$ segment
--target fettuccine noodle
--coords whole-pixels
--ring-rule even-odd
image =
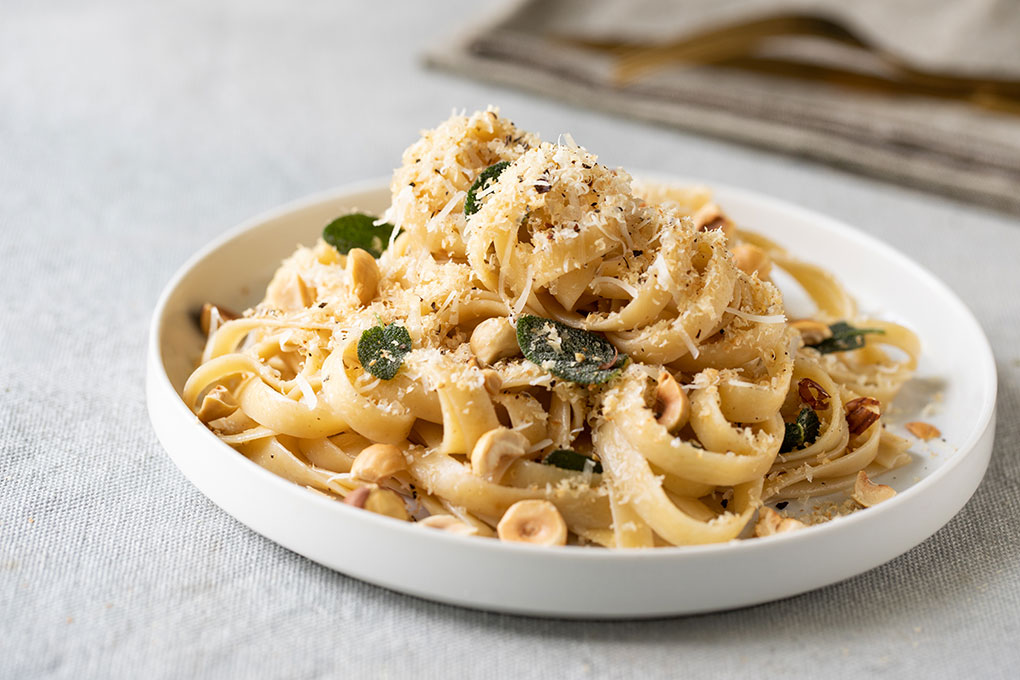
[[[715,543],[748,536],[765,504],[851,490],[864,472],[873,476],[907,463],[906,441],[886,432],[884,412],[916,366],[920,348],[916,335],[896,323],[859,317],[854,300],[831,274],[732,222],[705,189],[637,182],[573,143],[545,144],[492,110],[449,119],[408,148],[392,180],[392,204],[382,219],[394,225],[393,238],[377,260],[363,250],[344,252],[322,240],[289,256],[272,279],[262,302],[239,318],[223,320],[215,310],[201,361],[185,386],[183,398],[213,432],[244,455],[278,475],[358,507],[448,531],[552,545],[568,543],[624,548]],[[555,353],[563,329],[607,340],[620,359],[595,368],[610,378],[587,385],[554,371],[561,357],[536,362],[524,356],[515,330],[526,315],[548,320],[538,331]],[[411,341],[390,378],[359,359],[363,332],[386,326],[405,328]],[[811,319],[790,319],[771,275],[779,269],[798,283],[818,307]],[[820,344],[838,321],[867,330],[860,347],[826,352]],[[813,418],[818,430],[791,442],[790,424]],[[506,162],[492,182],[475,185],[482,170]],[[473,187],[474,213],[464,208]],[[564,364],[586,360],[576,351]]]

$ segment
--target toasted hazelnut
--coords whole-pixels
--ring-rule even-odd
[[[501,389],[503,381],[500,375],[494,369],[483,369],[482,372],[484,380],[484,385],[487,392],[492,395],[498,394]]]
[[[235,435],[258,426],[258,423],[252,419],[239,408],[228,415],[212,420],[207,423],[211,430],[220,435]]]
[[[506,541],[522,542],[548,546],[565,545],[567,537],[567,526],[557,507],[547,500],[523,500],[515,503],[509,507],[497,525],[497,534],[500,539]]]
[[[920,421],[913,421],[905,424],[905,428],[913,435],[917,438],[926,441],[942,436],[940,430],[931,424]]]
[[[805,345],[815,345],[832,336],[832,332],[829,326],[821,322],[810,319],[802,319],[790,322],[790,326],[799,332]]]
[[[391,490],[387,489],[377,488],[370,493],[364,503],[364,509],[368,510],[375,513],[395,518],[404,521],[408,521],[409,517],[405,503],[398,494]]]
[[[357,508],[363,508],[368,495],[371,493],[373,486],[361,486],[351,491],[344,499],[344,503]]]
[[[377,293],[380,274],[376,260],[371,254],[361,248],[353,248],[347,253],[346,270],[350,279],[351,290],[358,299],[361,305],[366,305],[374,299]]]
[[[692,215],[692,220],[697,231],[707,231],[718,230],[722,231],[727,238],[731,238],[735,231],[735,224],[725,216],[717,204],[710,202],[704,205]]]
[[[239,314],[225,307],[206,302],[202,307],[199,316],[199,324],[203,334],[208,335],[211,329],[214,325],[213,319],[216,318],[216,326],[223,322],[240,318]]]
[[[315,289],[309,286],[303,278],[295,272],[287,269],[281,269],[274,277],[267,288],[265,301],[269,306],[282,311],[297,311],[309,307],[315,300]]]
[[[522,433],[501,426],[488,431],[477,440],[470,455],[472,470],[476,475],[483,477],[493,482],[498,482],[510,465],[516,460],[526,455],[530,446],[529,440]]]
[[[869,478],[864,470],[858,472],[851,498],[865,508],[870,507],[890,499],[896,495],[896,491],[887,485],[879,484],[874,484]]]
[[[408,468],[403,452],[398,447],[388,444],[372,444],[361,451],[356,458],[351,468],[351,474],[354,478],[370,482],[378,483]]]
[[[408,521],[409,517],[404,502],[398,494],[388,489],[384,489],[373,484],[357,488],[349,493],[344,500],[345,504],[404,521]]]
[[[515,331],[506,317],[492,317],[481,322],[473,331],[470,338],[470,347],[472,352],[483,366],[487,366],[502,358],[516,356],[520,351]]]
[[[227,416],[233,413],[238,407],[232,396],[226,388],[220,384],[208,391],[204,397],[197,413],[198,418],[203,422],[207,423]]]
[[[785,517],[771,508],[767,507],[763,507],[759,513],[759,518],[754,531],[756,537],[763,537],[783,533],[800,529],[807,526],[802,522],[793,518]]]
[[[748,244],[740,244],[733,247],[732,251],[734,263],[739,269],[750,275],[757,275],[759,279],[765,280],[769,275],[771,270],[771,260],[765,251],[756,246]]]
[[[451,515],[439,514],[441,515],[433,515],[417,522],[424,526],[449,532],[462,535],[474,535],[478,533],[476,528]]]
[[[675,379],[668,371],[662,370],[659,375],[656,391],[656,398],[659,414],[656,421],[671,433],[677,432],[687,424],[690,414],[690,404],[689,399]]]

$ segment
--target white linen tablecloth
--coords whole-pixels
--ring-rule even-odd
[[[0,8],[0,366],[0,678],[314,678],[935,677],[1015,678],[1020,660],[1020,296],[1017,289],[1020,227],[1015,218],[801,161],[587,111],[421,69],[419,56],[483,11],[476,3],[289,3],[269,0],[155,3],[12,0]],[[313,191],[390,172],[420,128],[436,125],[453,107],[473,109],[490,104],[550,140],[567,130],[609,164],[685,174],[754,189],[831,214],[882,238],[936,272],[972,307],[995,347],[1001,384],[996,448],[986,480],[963,512],[933,538],[893,562],[849,581],[788,600],[733,612],[644,622],[570,622],[495,615],[439,605],[373,587],[320,567],[256,535],[215,507],[183,478],[156,441],[145,411],[143,384],[147,324],[158,294],[174,270],[196,249],[245,217]]]

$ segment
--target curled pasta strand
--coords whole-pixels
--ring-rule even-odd
[[[726,513],[710,521],[702,521],[694,518],[671,501],[662,487],[661,480],[654,475],[644,456],[632,446],[624,435],[624,428],[612,420],[606,420],[595,432],[596,447],[621,498],[632,506],[634,510],[655,533],[672,545],[690,545],[728,541],[738,536],[750,517],[750,510],[740,514]]]
[[[707,449],[702,445],[671,435],[656,420],[654,413],[645,404],[644,395],[647,377],[637,369],[628,369],[621,377],[618,384],[608,391],[603,401],[603,416],[605,420],[618,422],[625,438],[632,442],[632,447],[640,450],[643,458],[665,472],[692,482],[714,485],[736,485],[764,475],[774,460],[782,440],[782,422],[778,415],[764,425],[750,438],[740,438],[739,447],[742,453]],[[730,428],[710,398],[705,400],[706,411],[703,415],[703,431],[708,432],[718,423],[721,427]]]
[[[414,414],[397,402],[374,399],[356,389],[344,364],[344,356],[356,352],[356,342],[350,341],[347,345],[330,354],[323,364],[323,403],[352,429],[367,438],[378,442],[394,444],[405,440],[414,422]]]

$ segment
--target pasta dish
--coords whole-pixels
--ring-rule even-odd
[[[859,316],[854,300],[831,274],[731,220],[707,189],[636,181],[621,169],[609,169],[566,135],[561,144],[543,142],[491,109],[469,115],[455,115],[409,147],[393,176],[391,204],[382,216],[348,213],[329,223],[315,246],[297,248],[272,277],[261,303],[239,315],[210,302],[202,311],[206,345],[182,397],[214,434],[248,458],[282,477],[353,506],[441,531],[546,545],[587,545],[628,548],[714,543],[799,529],[812,520],[784,515],[787,501],[839,493],[858,509],[893,496],[892,488],[870,480],[909,461],[908,442],[885,429],[887,407],[914,370],[921,347],[915,334],[898,324]],[[781,275],[800,286],[817,309],[807,318],[792,318],[773,279]]]

